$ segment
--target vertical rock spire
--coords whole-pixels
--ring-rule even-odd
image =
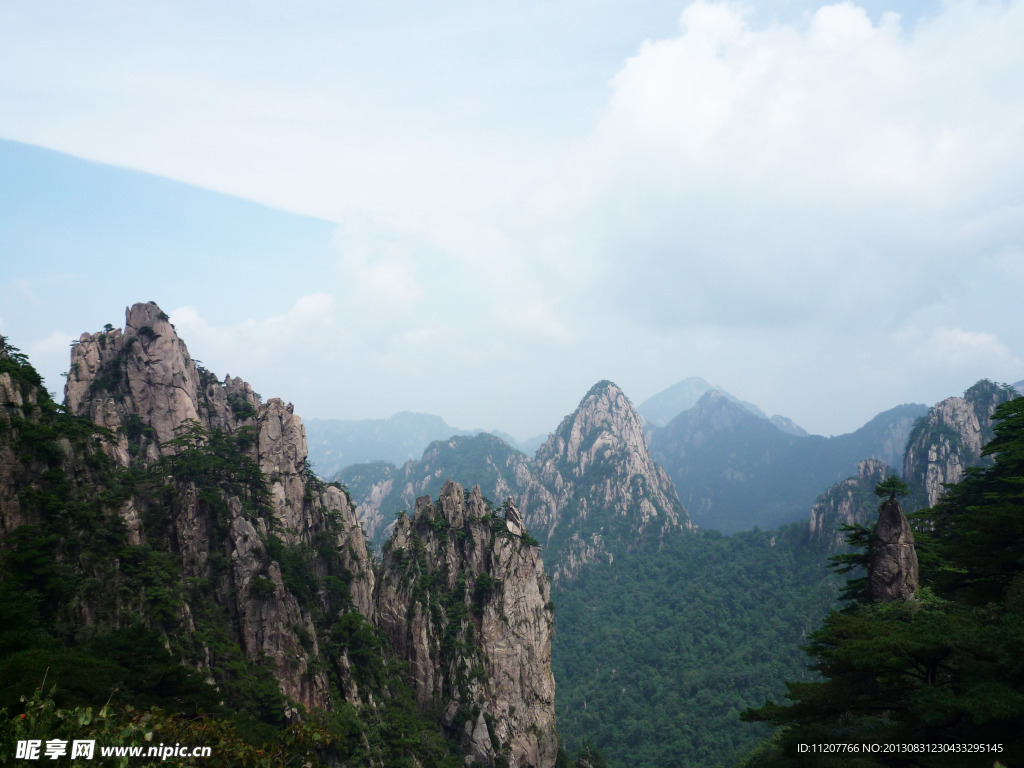
[[[869,555],[867,593],[870,600],[877,602],[889,602],[897,599],[912,600],[919,585],[919,574],[918,561],[914,545],[914,537],[908,521],[894,495],[879,506],[879,519],[875,526],[869,547]]]

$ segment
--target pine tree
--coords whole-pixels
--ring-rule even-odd
[[[1024,660],[1020,651],[1024,648],[1024,397],[999,406],[994,417],[1000,421],[984,453],[996,459],[991,468],[973,470],[933,508],[916,516],[925,569],[917,601],[870,603],[854,588],[860,601],[840,612],[832,612],[805,648],[822,680],[810,683],[788,683],[790,704],[770,703],[744,714],[745,719],[784,726],[779,734],[747,764],[751,766],[935,766],[992,766],[996,760],[1013,765],[1024,756]],[[800,744],[851,744],[857,752],[800,751]],[[893,498],[903,490],[891,478],[878,486],[879,495]],[[844,556],[848,571],[863,563],[861,555]],[[851,530],[852,543],[863,543],[863,530]],[[958,751],[961,744],[979,745],[974,752]]]

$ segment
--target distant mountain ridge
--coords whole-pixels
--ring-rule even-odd
[[[677,416],[693,407],[708,391],[717,391],[759,418],[766,419],[783,431],[799,436],[804,436],[809,433],[787,417],[776,415],[769,417],[757,405],[739,399],[717,386],[712,385],[701,377],[688,377],[645,400],[637,409],[652,428],[664,427]]]
[[[1015,387],[982,379],[964,392],[964,396],[946,398],[930,408],[926,414],[917,419],[907,441],[902,461],[886,463],[872,458],[859,463],[856,475],[839,482],[820,495],[811,510],[810,532],[813,539],[830,541],[833,548],[844,545],[843,524],[858,524],[871,527],[877,518],[879,501],[874,492],[875,485],[886,477],[901,474],[895,467],[902,468],[902,476],[911,491],[903,506],[909,511],[935,505],[945,492],[945,486],[962,480],[968,468],[991,466],[991,459],[982,455],[982,448],[995,436],[990,420],[997,406],[1019,395]]]
[[[311,461],[319,474],[325,477],[335,476],[343,467],[381,461],[401,465],[410,460],[418,459],[431,443],[457,436],[492,434],[519,450],[531,453],[542,444],[546,436],[537,436],[521,442],[509,434],[496,430],[468,430],[451,426],[441,416],[404,411],[385,419],[342,420],[338,419],[312,419],[307,422],[307,431]]]
[[[754,415],[717,390],[707,392],[692,409],[679,415],[664,428],[654,430],[651,436],[651,454],[670,473],[681,500],[696,524],[728,533],[757,526],[768,528],[802,519],[821,490],[852,474],[861,459],[874,458],[896,466],[901,463],[903,447],[916,419],[928,411],[924,405],[902,405],[884,412],[850,434],[827,438],[815,435],[797,437]]]
[[[609,556],[604,536],[613,531],[625,539],[677,527],[690,527],[689,519],[666,472],[656,465],[649,453],[642,419],[623,392],[614,384],[605,380],[593,386],[573,413],[567,416],[532,459],[493,435],[456,436],[430,444],[419,461],[410,461],[400,468],[381,461],[347,467],[335,477],[351,491],[369,538],[382,541],[396,513],[411,508],[419,495],[436,493],[447,479],[476,478],[484,495],[497,501],[512,495],[522,511],[526,525],[555,554],[552,560],[554,577],[576,573],[582,564]]]

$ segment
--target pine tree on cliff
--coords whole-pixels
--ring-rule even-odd
[[[784,727],[747,766],[978,766],[990,767],[998,760],[1012,765],[1024,755],[1024,661],[1019,653],[1024,632],[1024,399],[1013,400],[996,409],[996,437],[984,451],[996,459],[990,468],[973,470],[932,509],[916,515],[918,546],[926,552],[922,583],[913,599],[870,599],[830,615],[805,648],[823,680],[812,683],[788,683],[790,704],[770,703],[743,714],[748,721],[766,721]],[[976,751],[865,752],[863,744],[952,745],[968,743],[984,746]],[[858,754],[799,751],[798,744],[861,744]],[[888,498],[881,506],[898,505],[899,486],[886,480],[877,490]]]

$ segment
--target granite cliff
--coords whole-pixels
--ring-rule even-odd
[[[595,385],[531,459],[492,435],[456,437],[430,445],[419,462],[410,462],[400,469],[381,463],[351,467],[337,477],[352,490],[365,526],[378,532],[395,512],[411,508],[417,495],[438,493],[445,478],[479,483],[487,496],[497,499],[515,497],[527,526],[551,554],[548,559],[554,581],[576,575],[583,564],[598,561],[609,562],[619,547],[630,547],[641,538],[660,537],[668,529],[692,527],[667,474],[651,458],[643,428],[643,420],[616,384],[605,381]]]
[[[373,573],[354,508],[340,488],[324,486],[307,469],[304,427],[291,406],[275,398],[264,402],[245,381],[227,376],[223,382],[196,364],[166,316],[154,302],[127,308],[125,328],[83,335],[73,347],[65,397],[69,413],[87,418],[117,437],[104,448],[119,466],[155,466],[161,462],[177,479],[172,498],[135,495],[121,509],[133,543],[166,545],[181,561],[182,579],[209,581],[214,604],[230,617],[229,625],[251,663],[270,657],[283,695],[308,708],[328,708],[331,698],[313,622],[314,608],[329,609],[326,593],[313,596],[303,606],[270,551],[311,553],[309,565],[316,575],[343,574],[353,606],[366,616],[372,616]],[[176,460],[215,445],[221,454],[230,446],[252,461],[267,481],[269,493],[258,509],[249,509],[227,488],[216,502],[200,477]],[[215,671],[217,660],[196,625],[194,600],[185,599],[173,630],[184,644],[193,645],[200,664]],[[159,516],[159,523],[146,526],[141,521]]]
[[[993,436],[991,418],[996,406],[1018,396],[1012,386],[982,380],[967,390],[962,397],[950,397],[933,406],[923,418],[918,421],[909,437],[903,461],[904,480],[915,492],[914,501],[921,506],[931,507],[942,497],[945,485],[956,483],[963,479],[968,466],[988,466],[992,460],[982,456],[982,448]]]
[[[845,543],[845,534],[841,531],[844,525],[868,525],[877,513],[877,498],[874,490],[876,485],[895,472],[884,462],[874,459],[866,459],[857,465],[857,474],[838,483],[819,496],[811,510],[809,528],[812,541],[828,542],[832,547],[842,547]]]
[[[549,587],[536,542],[525,536],[518,512],[510,499],[498,512],[486,504],[477,485],[467,499],[461,486],[448,480],[435,503],[427,495],[417,499],[413,516],[401,515],[385,549],[376,601],[378,622],[402,657],[408,659],[420,708],[440,707],[442,727],[462,744],[470,757],[488,765],[503,759],[513,768],[539,768],[553,765],[559,748],[554,726],[554,682],[551,672],[552,612]]]
[[[487,508],[478,489],[466,500],[458,486],[447,486],[436,508],[422,499],[415,519],[400,527],[379,569],[375,569],[352,500],[340,485],[323,483],[309,468],[304,427],[290,403],[262,398],[240,378],[219,379],[196,363],[161,308],[152,302],[127,308],[125,328],[83,334],[73,346],[64,411],[50,400],[28,362],[0,343],[0,552],[5,570],[13,562],[40,561],[40,568],[0,580],[8,592],[17,579],[30,597],[44,591],[45,623],[69,647],[142,622],[184,666],[199,672],[229,706],[265,723],[280,724],[320,711],[347,712],[355,751],[376,765],[394,753],[424,765],[432,735],[408,743],[373,736],[371,723],[401,717],[405,729],[417,727],[401,712],[402,668],[409,661],[419,717],[433,718],[466,756],[466,765],[552,768],[557,750],[550,657],[552,622],[547,584],[539,554],[510,503],[501,514]],[[461,619],[435,621],[438,589],[466,586]],[[419,615],[429,647],[401,626]],[[452,641],[459,653],[430,655]]]

